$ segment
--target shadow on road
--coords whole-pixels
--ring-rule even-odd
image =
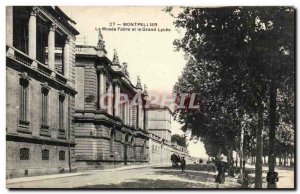
[[[106,188],[114,188],[116,189],[121,188],[149,189],[169,188],[205,188],[204,185],[192,183],[181,181],[168,180],[156,179],[157,180],[150,179],[137,179],[126,182],[123,182],[119,184],[101,185],[95,185],[83,187],[80,188],[97,188],[101,189]]]
[[[130,179],[122,182],[118,184],[112,184],[106,185],[102,184],[85,186],[80,188],[89,188],[94,189],[99,188],[111,188],[120,189],[124,188],[143,189],[158,189],[177,188],[175,189],[182,188],[216,188],[225,187],[225,185],[221,186],[216,184],[213,174],[205,172],[194,172],[188,171],[183,173],[179,170],[167,168],[155,168],[156,170],[154,175],[148,178],[136,179]],[[236,188],[240,186],[237,184],[235,179],[229,178],[227,180],[226,187]]]

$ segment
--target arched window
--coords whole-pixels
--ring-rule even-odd
[[[49,150],[45,149],[43,150],[42,151],[42,160],[49,160]]]
[[[20,151],[20,160],[29,160],[29,149],[27,148],[21,148]]]

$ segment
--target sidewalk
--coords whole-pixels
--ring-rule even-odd
[[[161,164],[146,164],[144,165],[138,165],[124,166],[115,168],[99,170],[88,170],[80,172],[72,173],[58,174],[44,175],[27,177],[23,177],[8,179],[6,179],[6,185],[17,183],[29,182],[34,181],[45,180],[63,178],[67,177],[82,176],[92,174],[96,172],[110,172],[126,170],[133,169],[149,167],[160,166],[165,166]]]

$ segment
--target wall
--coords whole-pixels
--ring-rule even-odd
[[[170,130],[171,128],[171,116],[169,111],[167,110],[169,109],[149,109],[148,112],[148,128],[151,129],[166,129]]]
[[[20,86],[19,82],[20,78],[19,74],[24,69],[16,64],[11,64],[8,62],[6,69],[6,85],[7,89],[6,94],[7,95],[6,102],[6,127],[7,139],[6,143],[7,157],[7,178],[25,176],[25,170],[28,170],[28,176],[46,174],[65,172],[69,172],[68,149],[68,140],[62,139],[58,139],[58,100],[60,90],[49,82],[51,88],[48,94],[49,109],[48,112],[49,116],[48,118],[50,137],[42,136],[40,135],[41,117],[41,84],[43,83],[42,78],[35,73],[28,71],[27,74],[31,79],[28,86],[28,121],[30,122],[29,129],[30,133],[22,133],[18,131],[19,125]],[[70,129],[70,142],[74,141],[74,135],[72,132],[73,127],[69,124],[68,119],[72,119],[68,112],[70,103],[70,115],[74,112],[74,96],[70,96],[70,102],[69,101],[68,94],[65,98],[64,109],[64,124],[66,131],[66,138]],[[20,148],[26,148],[30,149],[30,156],[29,160],[20,160]],[[42,161],[41,149],[48,149],[50,155],[48,161]],[[62,150],[66,152],[65,161],[58,161],[58,151]],[[74,150],[71,145],[71,153],[74,154]],[[76,166],[72,166],[72,169],[76,170]],[[71,155],[71,160],[75,158]]]
[[[48,174],[64,173],[69,172],[68,147],[66,146],[59,146],[46,144],[22,142],[11,141],[7,141],[6,144],[6,177],[9,178],[20,177],[25,176],[35,176],[39,175]],[[20,160],[19,152],[20,148],[26,148],[30,149],[29,160]],[[42,160],[42,149],[49,149],[49,160]],[[65,160],[59,160],[59,154],[58,154],[60,150],[65,151]],[[26,175],[25,172],[28,171]]]

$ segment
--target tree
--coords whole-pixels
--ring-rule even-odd
[[[193,135],[202,138],[210,154],[214,154],[225,148],[231,151],[233,139],[237,137],[240,132],[239,127],[244,119],[237,119],[242,115],[237,116],[240,109],[245,113],[256,119],[251,122],[251,126],[256,123],[251,129],[256,129],[256,133],[251,135],[249,141],[256,137],[255,142],[251,143],[249,149],[253,150],[253,144],[256,148],[255,188],[262,188],[262,173],[263,135],[265,120],[269,119],[270,126],[269,137],[271,162],[269,162],[270,171],[272,171],[272,157],[274,141],[274,132],[276,128],[276,92],[278,88],[283,88],[288,81],[290,86],[294,83],[293,73],[294,75],[293,43],[294,39],[293,32],[294,21],[293,8],[287,7],[224,7],[222,8],[185,8],[176,16],[175,27],[184,28],[186,32],[184,37],[180,40],[175,40],[174,44],[178,50],[183,50],[190,59],[180,78],[174,87],[174,92],[195,92],[199,93],[198,99],[201,103],[201,111],[192,112],[180,110],[176,113],[180,122],[185,123],[183,131],[191,130]],[[165,11],[171,12],[173,10],[169,8]],[[265,113],[268,108],[269,114]]]
[[[177,134],[175,134],[171,136],[171,142],[175,142],[179,145],[183,147],[187,147],[187,145],[186,136],[184,135],[181,136]]]

